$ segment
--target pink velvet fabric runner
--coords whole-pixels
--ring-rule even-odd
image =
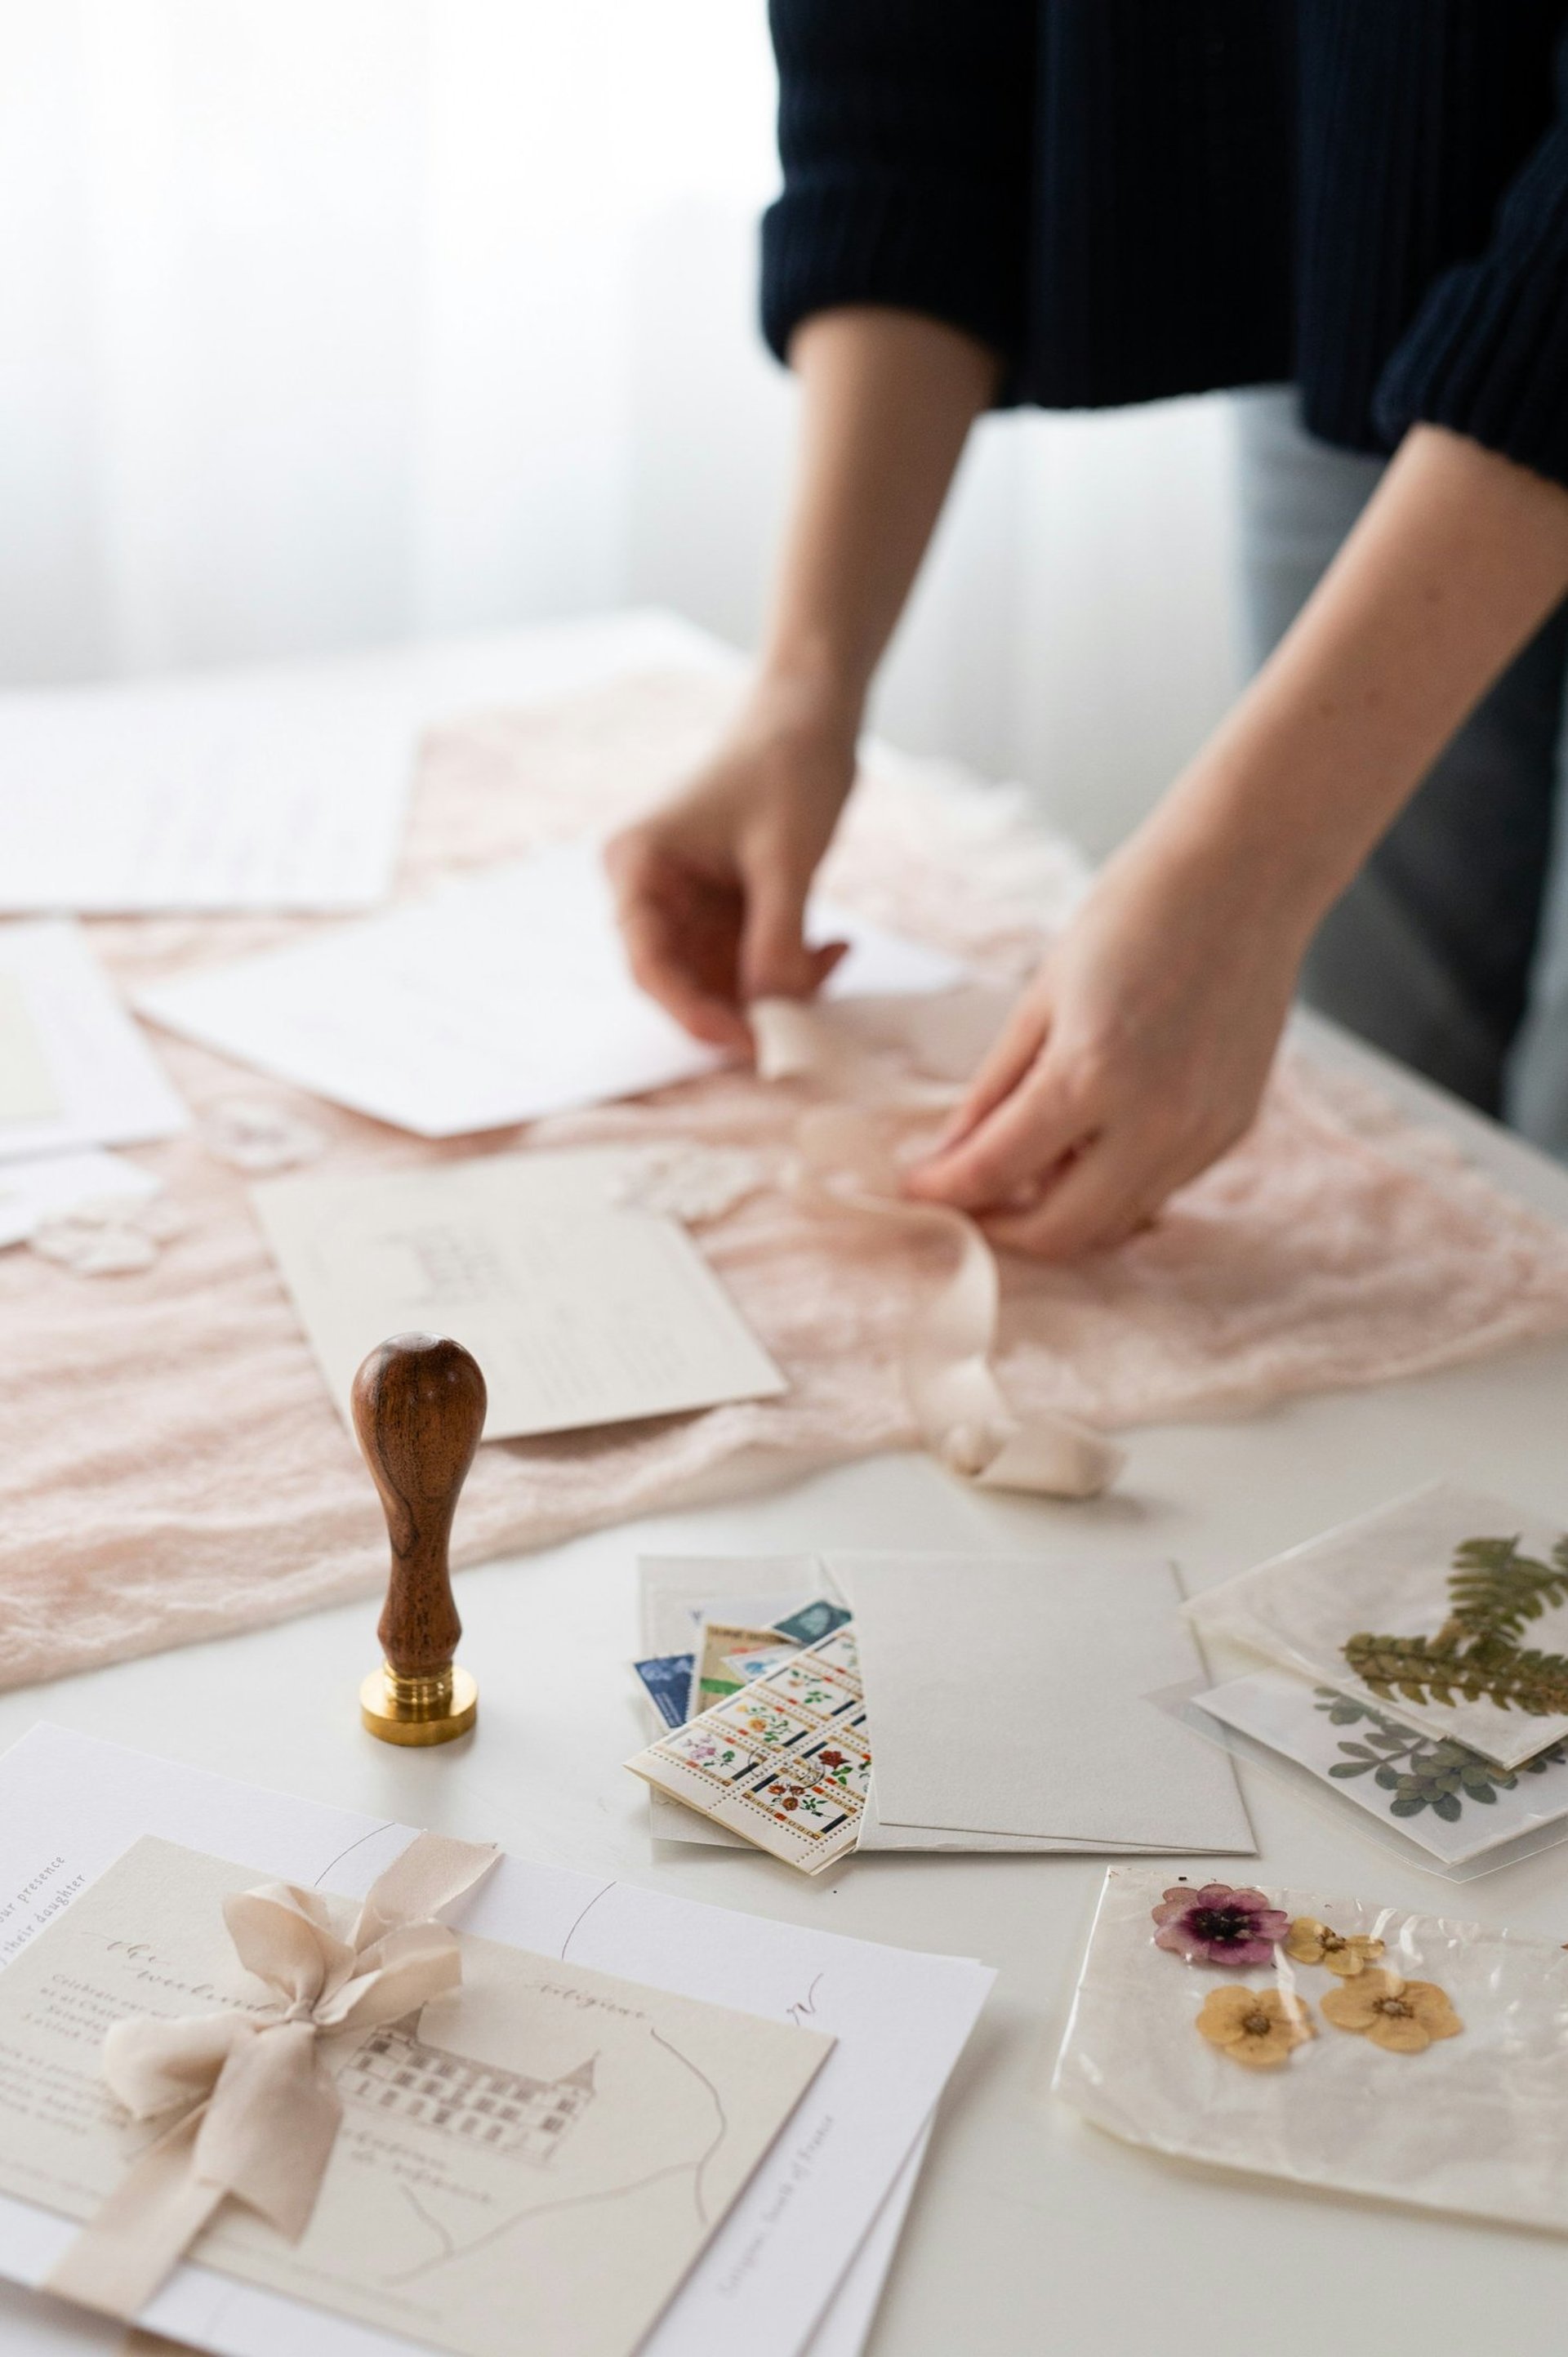
[[[0,1684],[18,1684],[369,1594],[384,1577],[385,1542],[373,1494],[260,1238],[242,1179],[191,1135],[137,1154],[167,1185],[189,1224],[145,1274],[87,1280],[21,1249],[0,1255],[5,1447],[0,1457]],[[1112,1427],[1238,1412],[1305,1391],[1368,1383],[1444,1366],[1568,1329],[1568,1237],[1467,1170],[1451,1146],[1297,1060],[1281,1069],[1253,1134],[1125,1250],[1058,1268],[1006,1259],[999,1367],[1011,1397]],[[858,1222],[812,1222],[772,1183],[700,1232],[704,1249],[791,1383],[783,1398],[596,1433],[481,1448],[458,1516],[456,1555],[467,1563],[781,1472],[915,1442],[896,1366],[904,1321],[936,1272]],[[431,737],[422,760],[402,888],[581,833],[650,798],[712,740],[729,692],[709,677],[669,674],[462,725]],[[1008,796],[901,767],[865,780],[824,883],[842,902],[964,955],[994,979],[1019,979],[1082,883],[1072,853],[1028,826]],[[408,1165],[467,1150],[678,1140],[747,1148],[781,1178],[799,1099],[736,1072],[464,1145],[435,1147],[296,1094],[160,1033],[156,1046],[196,1113],[235,1093],[293,1106],[330,1133],[329,1169]],[[99,951],[124,985],[297,935],[300,920],[103,920],[91,928]]]

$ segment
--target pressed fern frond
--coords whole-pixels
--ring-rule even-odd
[[[1440,1647],[1424,1637],[1401,1637],[1360,1632],[1348,1640],[1343,1651],[1348,1666],[1380,1698],[1451,1707],[1456,1701],[1489,1700],[1503,1709],[1514,1708],[1531,1716],[1568,1714],[1568,1657],[1518,1649],[1493,1637],[1461,1652]]]
[[[1518,1535],[1510,1538],[1477,1538],[1464,1541],[1455,1548],[1449,1583],[1453,1621],[1470,1636],[1520,1638],[1529,1621],[1539,1619],[1546,1609],[1568,1601],[1568,1553],[1560,1539],[1551,1564],[1520,1555]]]

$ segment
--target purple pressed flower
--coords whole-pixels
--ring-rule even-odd
[[[1246,1969],[1273,1962],[1273,1949],[1288,1933],[1290,1920],[1286,1911],[1272,1907],[1261,1890],[1213,1883],[1196,1889],[1180,1885],[1165,1890],[1163,1902],[1151,1911],[1158,1927],[1154,1943],[1194,1962]]]

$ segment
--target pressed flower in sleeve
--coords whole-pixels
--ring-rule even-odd
[[[1322,1996],[1323,2014],[1338,2029],[1366,2037],[1386,2050],[1411,2053],[1423,2052],[1432,2042],[1459,2034],[1464,2026],[1440,1986],[1427,1981],[1407,1981],[1386,1970],[1369,1969]]]
[[[1305,2005],[1299,1997],[1273,1988],[1227,1987],[1211,1990],[1195,2019],[1199,2033],[1230,2059],[1251,2068],[1275,2068],[1286,2062],[1294,2050],[1316,2035]]]
[[[1273,1963],[1274,1947],[1284,1938],[1290,1924],[1285,1911],[1272,1907],[1263,1893],[1252,1888],[1235,1888],[1214,1882],[1196,1889],[1179,1885],[1167,1889],[1152,1913],[1158,1927],[1154,1943],[1189,1961],[1242,1969]]]
[[[1321,1964],[1340,1978],[1350,1979],[1379,1962],[1385,1951],[1382,1940],[1360,1935],[1341,1935],[1327,1925],[1310,1917],[1298,1917],[1293,1921],[1283,1945],[1285,1954],[1294,1961],[1305,1964]]]

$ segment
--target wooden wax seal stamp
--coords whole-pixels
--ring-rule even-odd
[[[462,1629],[451,1589],[448,1543],[457,1501],[481,1435],[488,1403],[484,1378],[475,1358],[455,1340],[407,1333],[391,1338],[370,1353],[356,1373],[351,1394],[355,1431],[384,1509],[392,1557],[387,1600],[377,1629],[385,1661],[360,1685],[360,1711],[363,1727],[381,1739],[402,1745],[433,1745],[460,1737],[475,1725],[478,1695],[474,1679],[454,1661]]]

